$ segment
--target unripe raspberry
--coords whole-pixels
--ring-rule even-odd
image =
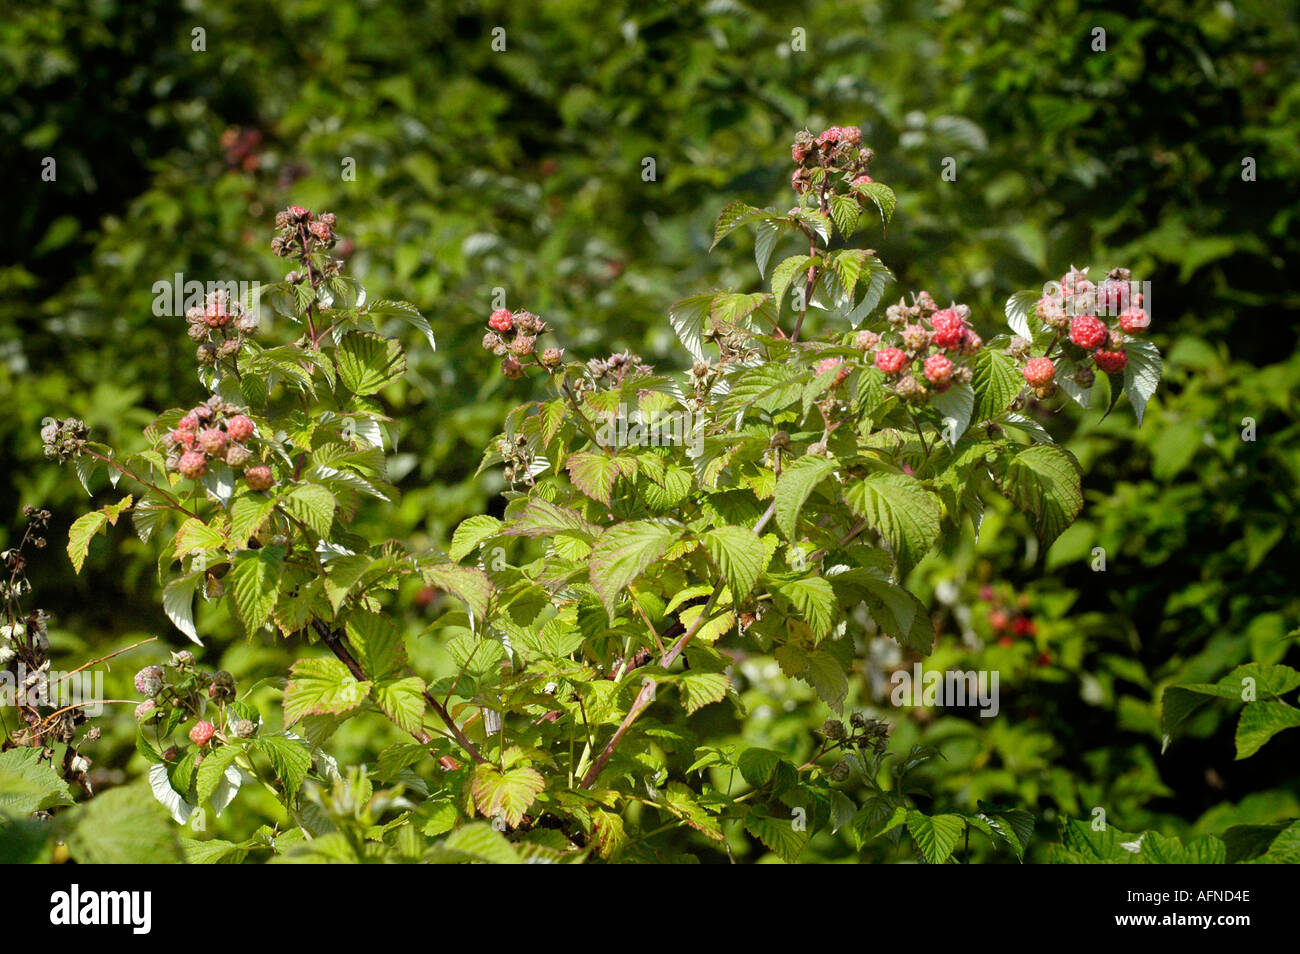
[[[301,221],[310,220],[314,217],[311,211],[301,206],[293,205],[287,210],[292,218]]]
[[[1024,377],[1028,384],[1036,388],[1046,387],[1054,381],[1055,369],[1053,361],[1045,357],[1030,358],[1023,371]]]
[[[1107,340],[1108,330],[1104,322],[1094,316],[1084,315],[1078,315],[1071,321],[1069,337],[1073,343],[1087,350],[1093,350],[1099,347]]]
[[[232,444],[228,449],[225,456],[225,462],[231,467],[237,469],[244,466],[251,457],[251,452],[244,446],[237,444]]]
[[[269,489],[274,483],[272,472],[270,467],[266,465],[256,465],[247,469],[244,473],[244,480],[251,491],[264,491]]]
[[[194,480],[201,478],[206,473],[207,465],[206,456],[198,451],[186,451],[180,458],[177,464],[177,471],[185,477]]]
[[[927,290],[923,290],[916,295],[916,307],[922,316],[928,316],[938,311],[937,304],[931,294]]]
[[[226,433],[230,439],[242,443],[252,437],[255,429],[252,420],[242,414],[228,419],[226,426]]]
[[[196,444],[198,448],[209,454],[218,455],[223,453],[227,442],[227,434],[218,428],[207,428],[198,433]]]
[[[829,774],[832,781],[838,782],[842,782],[848,779],[851,774],[851,767],[847,761],[841,760],[832,767]]]
[[[973,377],[973,372],[971,368],[967,366],[958,366],[951,377],[955,383],[970,383]]]
[[[1022,337],[1015,335],[1010,340],[1006,349],[1006,353],[1013,358],[1024,359],[1028,357],[1031,345],[1029,341]]]
[[[242,719],[235,722],[233,728],[234,735],[238,738],[245,739],[253,737],[256,733],[257,729],[257,725],[250,720]]]
[[[944,387],[949,384],[954,368],[953,362],[947,356],[936,354],[926,359],[924,363],[924,375],[930,383],[937,386]]]
[[[489,331],[484,336],[481,343],[483,348],[495,354],[499,354],[504,353],[506,346],[501,337],[495,332]]]
[[[1138,334],[1145,330],[1149,327],[1150,319],[1148,315],[1143,309],[1135,307],[1129,307],[1119,315],[1119,326],[1125,334]]]
[[[875,366],[887,375],[894,375],[901,371],[907,363],[907,356],[901,349],[891,347],[878,350],[874,359]]]
[[[507,355],[503,360],[501,366],[503,375],[507,378],[512,380],[516,380],[523,377],[523,367],[515,357]]]
[[[520,335],[514,341],[510,347],[513,354],[520,357],[526,357],[534,353],[535,345],[535,338]]]
[[[966,326],[960,315],[954,309],[945,309],[935,313],[930,320],[934,332],[932,340],[933,344],[946,350],[955,350],[961,346],[966,335]]]
[[[156,702],[152,699],[148,699],[138,705],[135,709],[135,718],[137,722],[143,723],[150,720],[154,717],[157,707]]]
[[[857,177],[852,181],[852,185],[856,186],[860,186],[874,182],[873,178],[870,175],[864,174]]]
[[[177,425],[177,429],[193,431],[198,427],[198,419],[193,411],[191,411],[181,418]]]
[[[194,443],[196,435],[192,430],[184,430],[177,428],[171,432],[170,437],[173,442],[189,447]]]
[[[847,127],[843,127],[841,131],[840,141],[845,144],[852,146],[856,146],[860,144],[862,140],[862,134],[860,128],[856,126],[851,126]]]
[[[961,347],[961,353],[968,355],[975,354],[983,345],[982,337],[971,329],[968,329],[963,339]]]
[[[201,321],[199,322],[190,324],[187,328],[187,333],[190,338],[197,342],[205,341],[209,333],[206,324]]]
[[[922,351],[930,344],[931,334],[921,324],[909,324],[902,330],[902,337],[907,349],[916,352]]]
[[[219,304],[208,306],[204,314],[204,320],[209,327],[220,327],[225,325],[229,320],[230,316],[225,307]]]
[[[196,360],[203,365],[212,365],[217,361],[218,355],[216,347],[209,344],[203,344],[196,351]]]
[[[149,665],[138,671],[134,678],[134,684],[137,691],[144,695],[151,697],[157,695],[163,686],[164,674],[162,668],[156,665]]]
[[[313,236],[323,241],[330,241],[333,237],[333,230],[329,225],[322,221],[317,221],[309,224],[308,229]]]
[[[195,660],[194,654],[188,650],[180,650],[172,654],[172,664],[181,667],[193,666]]]
[[[1066,313],[1060,299],[1053,297],[1044,297],[1038,300],[1035,310],[1037,316],[1048,326],[1058,331],[1065,331],[1069,324],[1069,318]]]
[[[906,400],[918,398],[925,394],[925,387],[910,373],[901,376],[894,385],[897,396]]]
[[[1087,269],[1080,270],[1071,266],[1070,270],[1061,280],[1062,293],[1066,298],[1081,294],[1092,293],[1093,285],[1087,278]]]
[[[803,195],[807,193],[811,186],[811,173],[808,169],[800,168],[793,173],[791,179],[791,189],[798,195]]]
[[[820,145],[833,145],[838,143],[842,137],[843,131],[839,126],[832,126],[825,130],[818,137],[816,142]]]
[[[821,734],[827,738],[833,740],[840,740],[844,738],[846,734],[846,728],[842,721],[831,718],[828,718],[824,723],[821,729]]]
[[[201,720],[190,730],[189,735],[190,740],[195,744],[201,747],[206,747],[209,743],[215,733],[215,728],[212,723],[205,720]]]
[[[854,341],[855,347],[864,352],[868,351],[874,348],[878,345],[880,339],[878,334],[869,330],[864,330],[857,333]]]
[[[514,326],[513,314],[508,309],[500,309],[493,312],[488,320],[488,324],[491,329],[499,333],[505,333],[510,331]]]
[[[1099,350],[1094,353],[1093,357],[1097,367],[1105,373],[1110,374],[1117,373],[1123,370],[1127,364],[1127,355],[1123,350],[1115,351]]]
[[[563,361],[563,350],[558,348],[547,348],[543,352],[540,358],[542,365],[548,369],[553,369],[559,367]]]
[[[222,341],[218,347],[218,356],[223,358],[231,356],[239,352],[243,343],[239,337],[233,337]]]

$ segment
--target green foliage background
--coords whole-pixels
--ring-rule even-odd
[[[283,3],[50,0],[11,11],[0,25],[0,165],[8,181],[0,243],[0,510],[8,524],[25,502],[54,509],[53,543],[88,503],[73,473],[44,462],[37,433],[43,416],[80,415],[103,440],[130,451],[156,410],[200,396],[181,320],[153,317],[153,282],[171,278],[278,280],[267,244],[273,211],[291,202],[335,211],[354,247],[349,272],[385,297],[414,301],[435,326],[439,351],[412,350],[412,375],[384,397],[405,428],[393,470],[405,494],[392,536],[445,545],[458,520],[496,507],[497,476],[471,476],[505,412],[527,396],[478,345],[494,291],[548,318],[575,356],[630,349],[652,362],[680,360],[665,310],[685,294],[755,282],[743,241],[706,254],[716,213],[728,200],[788,204],[788,144],[797,128],[856,123],[901,202],[880,252],[905,289],[968,302],[981,332],[1000,327],[1006,296],[1070,265],[1127,266],[1152,284],[1153,338],[1166,355],[1166,378],[1141,430],[1096,411],[1065,410],[1048,424],[1084,463],[1086,505],[1081,521],[1044,554],[1017,513],[995,502],[979,540],[921,564],[913,579],[931,599],[941,631],[934,666],[1000,670],[1004,703],[999,718],[893,708],[869,678],[880,662],[865,660],[850,704],[883,708],[899,742],[936,745],[945,756],[920,770],[939,810],[991,801],[1030,809],[1041,823],[1029,857],[1041,861],[1060,816],[1087,817],[1100,806],[1115,826],[1185,837],[1300,815],[1300,733],[1282,733],[1252,760],[1233,759],[1234,706],[1213,704],[1161,755],[1160,692],[1171,683],[1212,682],[1245,661],[1296,663],[1300,359],[1294,352],[1298,292],[1288,267],[1300,254],[1300,26],[1295,9],[1265,3],[1153,2],[1128,15],[1092,3],[790,3],[777,12],[736,2],[627,4],[298,0]],[[154,556],[124,525],[94,547],[81,578],[53,545],[33,571],[36,604],[52,610],[54,646],[70,660],[105,653],[149,634],[180,646],[159,605]],[[705,710],[703,730],[802,755],[827,712],[791,683],[753,672],[744,696],[751,718]],[[206,666],[228,668],[244,683],[281,673],[301,646],[243,642],[225,618],[200,618]],[[92,753],[101,786],[122,783],[143,771],[124,706]],[[985,583],[1036,620],[1036,634],[999,646],[978,589]],[[163,653],[157,643],[117,660],[107,686],[111,698],[131,697],[130,672]],[[227,130],[257,130],[256,167],[246,167],[221,138]],[[802,860],[853,859],[845,843],[817,837]],[[404,596],[411,633],[433,612],[414,589]],[[248,835],[238,805],[218,822],[224,838]],[[375,750],[353,727],[337,739],[341,754]],[[908,855],[882,842],[855,857],[891,861]],[[58,160],[57,182],[39,180],[43,156]],[[193,28],[206,29],[206,53],[190,50]],[[1091,571],[1093,547],[1105,548],[1106,572]],[[340,178],[343,157],[356,159],[356,182]],[[491,50],[493,28],[505,27],[507,51]],[[789,49],[794,29],[806,30],[806,53]],[[944,158],[956,159],[957,181],[940,179]],[[642,181],[643,158],[656,160],[657,181]],[[765,850],[755,841],[736,850],[755,861]],[[1106,30],[1106,51],[1091,49],[1095,27]],[[1242,181],[1244,158],[1254,159],[1258,178]],[[1242,440],[1243,418],[1254,420],[1257,440]]]

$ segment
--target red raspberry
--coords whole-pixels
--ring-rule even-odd
[[[1066,298],[1078,294],[1085,294],[1093,290],[1093,285],[1087,278],[1087,269],[1080,270],[1073,267],[1061,280],[1062,293]]]
[[[202,477],[206,472],[206,456],[198,451],[188,451],[181,455],[177,468],[178,472],[190,479],[196,480]]]
[[[1070,340],[1077,345],[1088,350],[1093,350],[1099,347],[1107,340],[1108,331],[1104,322],[1094,316],[1082,315],[1075,317],[1071,323],[1069,335]]]
[[[850,145],[857,145],[861,143],[862,139],[862,133],[859,127],[855,126],[850,126],[841,128],[841,141]]]
[[[245,470],[244,477],[247,486],[254,491],[265,491],[273,485],[274,481],[270,467],[266,465],[256,465]]]
[[[301,206],[293,205],[288,210],[293,217],[300,220],[310,220],[314,217],[311,211]]]
[[[815,366],[815,370],[819,375],[839,367],[843,364],[843,360],[838,358],[831,357],[823,360]]]
[[[312,235],[323,241],[328,241],[333,235],[333,230],[326,222],[317,221],[309,224],[308,228]]]
[[[1123,332],[1127,334],[1138,334],[1145,330],[1150,325],[1150,318],[1143,309],[1136,307],[1129,307],[1119,315],[1119,324]]]
[[[995,631],[1001,631],[1007,628],[1010,621],[1006,613],[1000,609],[996,609],[991,611],[988,618],[991,628]]]
[[[207,721],[203,720],[196,723],[189,733],[189,737],[192,742],[201,747],[206,747],[216,732],[213,724]]]
[[[1129,306],[1130,300],[1130,286],[1128,282],[1108,279],[1097,288],[1097,304],[1100,312],[1109,315],[1119,314]]]
[[[844,132],[839,126],[831,126],[819,135],[817,141],[819,145],[833,144],[839,142]]]
[[[949,350],[954,350],[961,347],[966,334],[966,326],[961,316],[954,309],[945,309],[935,313],[931,318],[930,322],[934,333],[932,341],[934,345]]]
[[[859,186],[874,182],[873,178],[869,175],[864,174],[857,177],[853,180],[852,185]]]
[[[954,367],[953,363],[947,356],[935,354],[926,359],[924,363],[924,375],[929,382],[937,386],[945,386],[950,382]]]
[[[244,415],[237,415],[228,420],[226,426],[226,433],[230,439],[241,443],[246,441],[254,434],[254,426],[252,421]]]
[[[195,433],[191,430],[184,430],[179,428],[172,431],[170,436],[172,441],[178,443],[185,445],[187,447],[191,446],[195,440]]]
[[[806,159],[808,152],[808,148],[800,144],[795,144],[792,148],[792,158],[795,163],[802,163]]]
[[[226,433],[218,428],[207,428],[197,434],[197,446],[206,453],[218,455],[224,452],[227,440]]]
[[[1099,350],[1093,354],[1095,363],[1099,369],[1108,374],[1118,373],[1127,366],[1127,354],[1122,350],[1115,351]]]
[[[196,429],[198,424],[198,418],[191,412],[183,416],[177,424],[177,428],[183,430],[188,430],[192,431]]]
[[[1030,618],[1023,616],[1017,616],[1013,623],[1013,630],[1016,635],[1021,636],[1030,636],[1035,634],[1036,630],[1036,625]]]
[[[1023,371],[1024,378],[1032,387],[1039,388],[1049,385],[1054,380],[1055,370],[1054,364],[1051,359],[1044,357],[1029,359]]]
[[[512,313],[506,309],[500,309],[493,312],[488,321],[488,326],[493,330],[499,333],[505,333],[512,330],[514,323]]]
[[[879,350],[876,354],[874,360],[875,366],[887,375],[893,375],[899,373],[907,363],[907,356],[901,349],[891,347]]]

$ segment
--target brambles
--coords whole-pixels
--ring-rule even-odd
[[[250,636],[298,637],[320,647],[294,663],[282,695],[284,732],[268,732],[228,672],[204,673],[179,654],[136,684],[150,698],[137,709],[143,749],[156,757],[156,788],[178,820],[203,803],[222,806],[239,788],[228,768],[256,774],[255,752],[274,768],[279,796],[291,813],[332,786],[319,751],[329,732],[301,738],[294,727],[380,717],[411,739],[379,756],[379,780],[392,783],[429,758],[439,785],[384,822],[410,853],[437,853],[439,836],[484,817],[521,849],[554,858],[649,856],[657,829],[684,824],[714,847],[739,830],[791,861],[833,804],[855,845],[904,824],[927,861],[949,855],[923,833],[932,822],[894,785],[929,754],[913,748],[893,784],[885,784],[888,725],[862,713],[826,720],[822,739],[799,739],[797,752],[721,746],[693,735],[698,710],[737,698],[754,673],[735,659],[769,658],[797,704],[842,713],[854,691],[852,661],[883,637],[920,659],[942,638],[908,580],[915,566],[981,516],[983,492],[1009,496],[1049,545],[1083,506],[1077,462],[1023,415],[1025,383],[1045,393],[1058,369],[1034,333],[983,339],[967,306],[940,308],[924,290],[877,313],[892,275],[871,250],[846,247],[870,210],[889,221],[895,195],[866,172],[874,156],[853,126],[795,140],[797,207],[782,214],[735,203],[722,211],[714,241],[745,225],[770,236],[757,264],[771,291],[699,294],[674,304],[669,319],[686,349],[685,373],[656,368],[626,351],[579,362],[541,339],[555,330],[531,311],[498,309],[488,316],[482,343],[512,381],[533,374],[553,387],[553,397],[517,407],[484,455],[483,468],[499,467],[507,485],[502,516],[474,516],[455,529],[447,555],[357,533],[353,520],[367,501],[377,514],[397,496],[386,475],[388,424],[378,400],[405,372],[404,348],[379,327],[393,318],[430,332],[411,305],[365,299],[328,252],[336,239],[334,218],[294,206],[277,215],[273,251],[296,261],[270,301],[306,331],[290,346],[251,342],[202,362],[200,377],[212,396],[190,410],[166,412],[149,431],[157,450],[124,460],[75,432],[68,448],[140,485],[140,495],[82,517],[69,550],[77,562],[109,518],[131,509],[164,544],[165,608],[178,629],[199,641],[192,600],[225,601]],[[442,611],[423,635],[453,662],[455,675],[435,681],[413,669],[402,624],[389,612],[391,593],[410,580]],[[1024,842],[970,814],[941,824],[973,828],[1020,856]],[[172,732],[192,720],[189,749],[168,747]],[[1081,272],[1070,278],[1072,304],[1092,294]],[[639,823],[627,809],[642,802],[654,819]],[[657,782],[648,803],[639,792],[648,772]],[[807,815],[808,826],[791,828],[791,807]]]

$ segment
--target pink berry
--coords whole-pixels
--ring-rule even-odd
[[[1045,357],[1031,358],[1027,363],[1023,371],[1024,378],[1032,387],[1039,388],[1047,386],[1053,382],[1055,374],[1055,368],[1052,360]]]
[[[1093,350],[1099,347],[1107,340],[1108,330],[1104,322],[1094,316],[1080,315],[1072,320],[1069,333],[1070,340],[1078,346],[1087,350]]]
[[[154,696],[162,689],[164,674],[162,668],[156,665],[143,667],[134,677],[134,684],[137,691],[146,696]]]
[[[302,220],[309,220],[313,218],[312,212],[304,207],[294,205],[289,207],[289,211],[294,218]]]
[[[241,443],[246,441],[254,434],[254,424],[249,418],[243,415],[237,415],[228,420],[226,426],[226,433],[230,439]]]
[[[223,453],[226,445],[227,439],[226,433],[218,428],[206,428],[197,435],[197,446],[206,453],[217,455]]]
[[[839,142],[843,133],[842,127],[832,126],[827,129],[819,135],[817,141],[819,145],[834,144]]]
[[[815,369],[819,375],[826,373],[843,365],[843,360],[838,358],[830,357],[819,362],[815,367]]]
[[[195,441],[195,434],[192,430],[188,430],[177,428],[170,433],[171,441],[182,444],[188,447]]]
[[[923,368],[926,379],[932,384],[939,386],[945,386],[950,382],[954,367],[953,362],[944,355],[935,354],[925,360]]]
[[[1149,315],[1141,308],[1130,306],[1119,315],[1119,324],[1123,332],[1127,334],[1138,334],[1148,328],[1150,323]]]
[[[1118,373],[1127,366],[1127,354],[1122,350],[1115,351],[1097,350],[1093,356],[1098,368],[1108,374]]]
[[[196,480],[202,477],[206,472],[206,456],[200,451],[188,451],[181,455],[177,468],[178,472],[190,479]]]
[[[488,324],[491,329],[499,333],[505,333],[510,331],[513,327],[514,323],[512,313],[506,309],[500,309],[493,312],[488,321]]]
[[[852,185],[859,186],[874,182],[873,178],[869,175],[864,174],[857,177],[853,180]]]
[[[274,481],[270,467],[266,465],[256,465],[245,470],[244,477],[247,486],[254,491],[265,491],[273,485]]]
[[[1108,279],[1097,288],[1097,303],[1100,313],[1111,315],[1120,313],[1129,306],[1130,298],[1130,282]]]
[[[857,145],[861,143],[862,139],[862,133],[859,127],[855,126],[843,127],[840,132],[840,140],[849,145]]]
[[[151,699],[141,702],[135,709],[135,717],[137,722],[143,722],[152,717],[153,714],[157,708],[156,702]]]
[[[906,354],[898,348],[889,347],[877,351],[874,360],[875,366],[887,375],[894,375],[901,371],[907,362]]]
[[[177,429],[193,431],[197,428],[198,420],[194,413],[190,412],[183,416],[177,424]]]
[[[932,340],[933,344],[946,350],[954,350],[961,347],[966,334],[966,326],[961,316],[954,309],[944,309],[935,313],[931,318],[931,326],[934,332]]]
[[[190,730],[189,735],[190,740],[195,744],[201,747],[206,747],[216,732],[213,724],[205,720],[201,720]]]

